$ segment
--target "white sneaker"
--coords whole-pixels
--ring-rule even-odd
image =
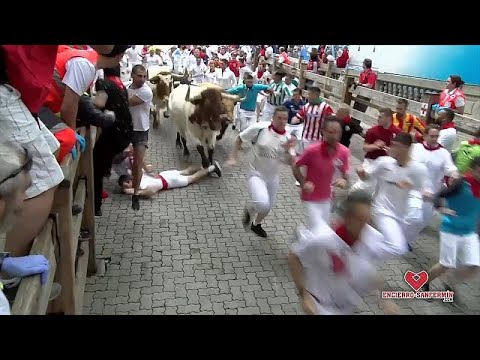
[[[300,187],[300,183],[297,181],[296,180],[295,185],[298,187]]]

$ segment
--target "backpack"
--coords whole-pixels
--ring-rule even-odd
[[[470,164],[473,159],[480,156],[480,145],[476,144],[471,144],[467,141],[463,141],[458,149],[455,154],[455,164],[462,175],[470,168]]]

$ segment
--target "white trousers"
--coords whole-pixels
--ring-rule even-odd
[[[434,214],[434,208],[433,203],[429,202],[423,201],[421,207],[421,215],[419,219],[413,216],[406,217],[405,223],[404,234],[409,244],[412,244],[417,238],[423,229],[429,225],[431,221]],[[411,213],[411,207],[409,207],[409,213]]]
[[[330,223],[331,211],[331,200],[327,200],[325,201],[302,201],[305,205],[307,212],[307,225],[309,230],[314,234],[323,229]]]
[[[238,120],[236,125],[238,129],[240,132],[246,129],[250,126],[256,123],[256,118],[257,116],[255,111],[249,111],[241,109],[239,109],[238,116]]]
[[[263,109],[261,121],[271,121],[274,113],[275,107],[275,106],[267,102],[264,107]]]
[[[251,213],[252,221],[255,218],[256,214],[265,214],[269,213],[275,204],[278,190],[279,186],[279,178],[278,176],[268,179],[255,174],[248,175],[247,181],[248,189],[250,194],[251,202],[249,207],[249,211],[254,210],[255,214]]]
[[[351,192],[356,191],[362,190],[368,193],[373,196],[374,193],[376,188],[377,182],[376,178],[371,177],[364,181],[363,182],[360,178],[351,188]],[[368,172],[376,160],[368,159],[364,159],[362,166],[367,172]]]
[[[286,129],[286,130],[290,135],[295,137],[297,139],[296,143],[295,148],[296,153],[298,154],[302,153],[302,142],[303,122],[302,124],[298,124],[294,125],[290,124],[287,124]]]
[[[378,231],[384,236],[385,240],[383,245],[383,249],[384,255],[379,257],[383,257],[385,259],[398,256],[402,256],[408,252],[408,246],[406,238],[404,234],[404,230],[405,226],[404,223],[392,217],[374,213],[373,218],[375,225]]]

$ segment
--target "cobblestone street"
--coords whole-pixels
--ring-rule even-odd
[[[146,314],[302,314],[293,282],[288,270],[287,249],[296,228],[304,219],[304,212],[290,168],[285,166],[282,171],[281,185],[275,210],[267,217],[264,227],[268,234],[267,240],[244,230],[241,221],[242,210],[248,197],[245,180],[245,173],[247,158],[245,149],[239,166],[231,171],[224,169],[223,178],[211,177],[185,188],[165,191],[152,201],[143,200],[138,213],[130,209],[131,197],[118,193],[115,174],[105,183],[110,195],[102,209],[103,217],[97,219],[97,257],[112,257],[105,275],[87,279],[83,314],[126,315]],[[410,290],[403,278],[405,272],[426,270],[438,260],[438,235],[435,226],[425,231],[415,245],[413,252],[402,258],[389,261],[380,270],[391,290]],[[191,163],[200,164],[200,159],[194,147],[190,146],[192,156],[185,162],[181,150],[175,148],[175,128],[172,120],[166,119],[159,130],[151,130],[148,158],[157,170],[181,169]],[[461,309],[441,301],[397,300],[403,314],[480,314],[480,282],[478,277],[467,285],[461,285],[458,289],[464,305]],[[230,128],[226,136],[217,144],[215,158],[223,165],[231,148],[235,134]],[[382,314],[373,295],[364,299],[360,314]],[[352,160],[354,167],[359,165],[362,154],[360,138],[356,138],[351,148],[355,156]],[[437,280],[432,283],[432,290],[441,289],[441,283]]]

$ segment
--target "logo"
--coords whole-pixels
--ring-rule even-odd
[[[450,291],[418,291],[428,282],[428,273],[425,271],[421,271],[417,273],[409,270],[404,275],[404,281],[415,291],[382,291],[382,298],[385,299],[441,299],[445,302],[453,302],[454,292]]]
[[[404,276],[405,281],[414,291],[418,291],[421,287],[427,283],[428,279],[428,274],[426,271],[422,271],[418,273],[415,273],[411,271],[407,271]]]

